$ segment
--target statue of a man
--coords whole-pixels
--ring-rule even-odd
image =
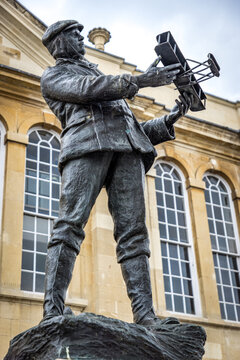
[[[145,325],[158,325],[162,322],[156,317],[153,307],[149,268],[149,240],[145,220],[144,191],[144,176],[152,164],[156,155],[155,145],[174,138],[173,124],[186,113],[191,105],[191,96],[180,96],[179,100],[169,115],[139,124],[124,99],[133,97],[140,88],[161,86],[172,83],[179,71],[177,64],[159,68],[154,67],[137,77],[127,74],[113,76],[102,74],[95,65],[86,60],[82,32],[83,26],[74,20],[64,20],[51,25],[44,34],[42,41],[56,61],[56,65],[45,70],[41,80],[42,93],[49,107],[61,122],[63,130],[61,136],[62,141],[59,162],[59,167],[62,177],[59,217],[54,223],[52,234],[48,246],[46,265],[45,298],[44,303],[44,320],[63,314],[66,292],[71,279],[74,264],[84,238],[84,227],[89,217],[90,212],[102,187],[105,186],[108,196],[108,206],[114,222],[114,237],[116,241],[117,260],[120,264],[128,295],[130,299],[135,323]]]

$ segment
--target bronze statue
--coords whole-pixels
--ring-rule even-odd
[[[158,326],[163,323],[168,324],[177,324],[179,320],[172,318],[162,321],[156,317],[153,307],[149,268],[149,242],[145,219],[144,194],[144,176],[151,166],[156,155],[155,145],[175,138],[173,124],[190,109],[192,98],[186,93],[180,97],[169,115],[139,124],[124,99],[133,97],[140,88],[161,86],[172,83],[179,73],[179,63],[159,68],[155,66],[137,77],[127,74],[113,76],[102,74],[95,65],[86,60],[82,32],[83,26],[74,20],[64,20],[51,25],[45,32],[42,41],[56,61],[56,65],[45,70],[41,80],[42,93],[48,105],[61,122],[63,130],[61,136],[62,141],[59,166],[62,177],[59,217],[55,222],[48,248],[46,271],[44,311],[44,320],[63,314],[66,292],[71,279],[74,263],[85,235],[84,228],[91,210],[102,187],[106,186],[109,210],[113,218],[116,244],[117,259],[120,264],[132,307],[134,322],[143,325]]]

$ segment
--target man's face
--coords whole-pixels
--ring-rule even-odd
[[[67,36],[67,39],[70,46],[70,48],[74,49],[77,54],[84,55],[85,53],[85,48],[83,40],[84,38],[81,34],[80,30],[77,28],[73,28],[75,29],[71,29],[64,32]]]

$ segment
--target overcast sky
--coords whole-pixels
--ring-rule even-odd
[[[206,60],[209,52],[213,53],[221,68],[221,77],[209,80],[202,84],[203,91],[234,101],[240,100],[240,0],[98,0],[19,0],[23,5],[46,24],[49,25],[56,21],[64,19],[72,19],[77,20],[84,25],[83,33],[87,45],[94,46],[87,41],[87,33],[95,27],[104,27],[109,30],[112,36],[109,43],[105,47],[105,51],[123,57],[125,61],[137,65],[138,69],[145,70],[156,57],[154,50],[157,34],[170,30],[185,57],[200,61]]]

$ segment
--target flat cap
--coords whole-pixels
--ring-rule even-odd
[[[47,46],[52,39],[63,30],[67,30],[69,28],[79,28],[80,31],[82,31],[83,27],[83,25],[78,23],[76,20],[61,20],[49,26],[45,32],[42,38],[42,42],[44,46]]]

